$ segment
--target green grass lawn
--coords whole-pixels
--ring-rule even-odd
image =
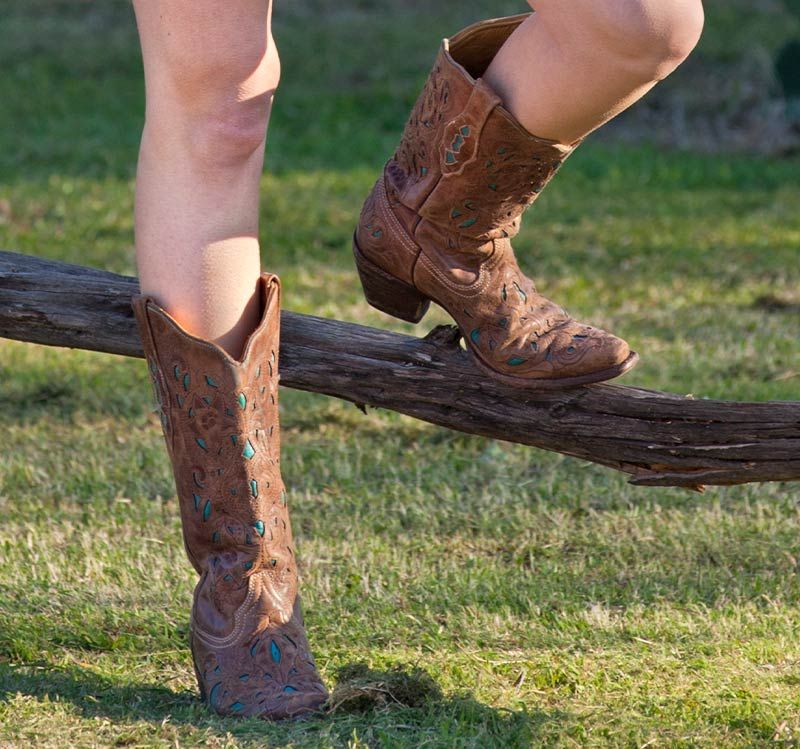
[[[284,476],[290,490],[310,638],[324,677],[342,704],[325,719],[286,725],[213,718],[197,700],[188,647],[188,617],[194,574],[183,551],[171,474],[143,361],[0,340],[0,747],[715,747],[800,747],[800,495],[793,484],[711,490],[705,495],[631,488],[622,476],[557,455],[452,433],[410,419],[283,389]],[[797,400],[800,392],[800,158],[772,160],[741,155],[701,156],[597,139],[578,151],[528,215],[516,248],[544,290],[573,312],[626,337],[643,356],[626,383],[715,398]],[[283,276],[286,308],[408,331],[412,330],[366,306],[351,262],[349,240],[362,200],[396,139],[441,38],[473,19],[520,10],[524,3],[295,1],[276,10],[284,74],[272,121],[262,208],[263,265]],[[0,11],[0,247],[133,274],[132,179],[143,106],[140,60],[128,3],[8,0]],[[753,46],[749,27],[768,51],[798,27],[776,4],[714,1],[700,55],[720,62]],[[350,699],[365,685],[386,685],[382,699]],[[446,317],[435,312],[417,329],[420,335]]]

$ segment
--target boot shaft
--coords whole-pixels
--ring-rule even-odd
[[[521,214],[536,198],[578,143],[568,146],[532,135],[503,107],[501,99],[481,77],[504,42],[529,14],[478,22],[443,41],[430,75],[413,109],[396,152],[386,167],[388,199],[397,201],[430,224],[426,230],[431,236],[464,249],[476,248],[492,239],[512,237],[518,232]]]
[[[295,576],[291,532],[286,503],[286,495],[280,472],[280,437],[278,407],[278,375],[280,304],[280,289],[277,277],[265,274],[258,280],[262,312],[259,325],[248,338],[241,360],[235,360],[216,344],[190,335],[151,297],[136,295],[133,305],[150,371],[178,493],[185,545],[190,559],[199,573],[218,570],[219,587],[242,587],[248,575],[267,570],[282,579]]]

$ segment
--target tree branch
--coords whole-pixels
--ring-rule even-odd
[[[450,429],[525,444],[574,456],[631,474],[634,485],[679,486],[700,490],[705,485],[800,479],[800,402],[742,403],[703,400],[615,385],[598,385],[553,392],[525,391],[490,381],[474,367],[468,354],[459,345],[456,329],[441,326],[422,339],[348,323],[283,311],[282,315],[281,384],[338,397],[355,403],[391,409]],[[138,290],[138,279],[10,252],[0,252],[0,337],[140,357],[142,350],[129,301]]]

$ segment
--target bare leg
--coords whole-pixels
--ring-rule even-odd
[[[259,187],[269,115],[280,72],[278,55],[270,32],[271,0],[158,0],[133,0],[143,53],[147,96],[146,117],[138,166],[136,196],[136,253],[142,291],[153,296],[189,332],[217,343],[237,358],[245,340],[258,322],[258,301],[255,292],[260,269],[258,238]]]
[[[670,73],[687,57],[699,39],[703,24],[702,0],[529,0],[536,12],[515,31],[496,55],[484,77],[503,99],[505,105],[531,134],[569,144],[584,136],[624,110]]]

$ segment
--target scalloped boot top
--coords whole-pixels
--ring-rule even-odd
[[[630,369],[639,359],[625,341],[605,331],[574,320],[562,307],[538,293],[532,280],[519,269],[510,241],[519,231],[521,217],[578,144],[567,146],[531,135],[515,119],[481,76],[507,37],[529,14],[475,23],[442,43],[433,69],[407,123],[399,145],[364,204],[354,236],[354,256],[368,303],[382,311],[412,323],[421,320],[433,300],[453,316],[477,365],[491,378],[516,386],[535,388],[563,388],[611,379]]]
[[[132,302],[153,386],[178,493],[185,549],[199,576],[191,613],[191,648],[201,696],[213,710],[222,715],[255,716],[273,720],[304,717],[320,710],[328,696],[308,647],[297,590],[298,576],[286,495],[280,469],[280,436],[278,414],[278,377],[280,289],[278,277],[265,273],[259,278],[261,321],[250,335],[241,360],[235,360],[217,345],[188,334],[151,296],[135,295]]]

